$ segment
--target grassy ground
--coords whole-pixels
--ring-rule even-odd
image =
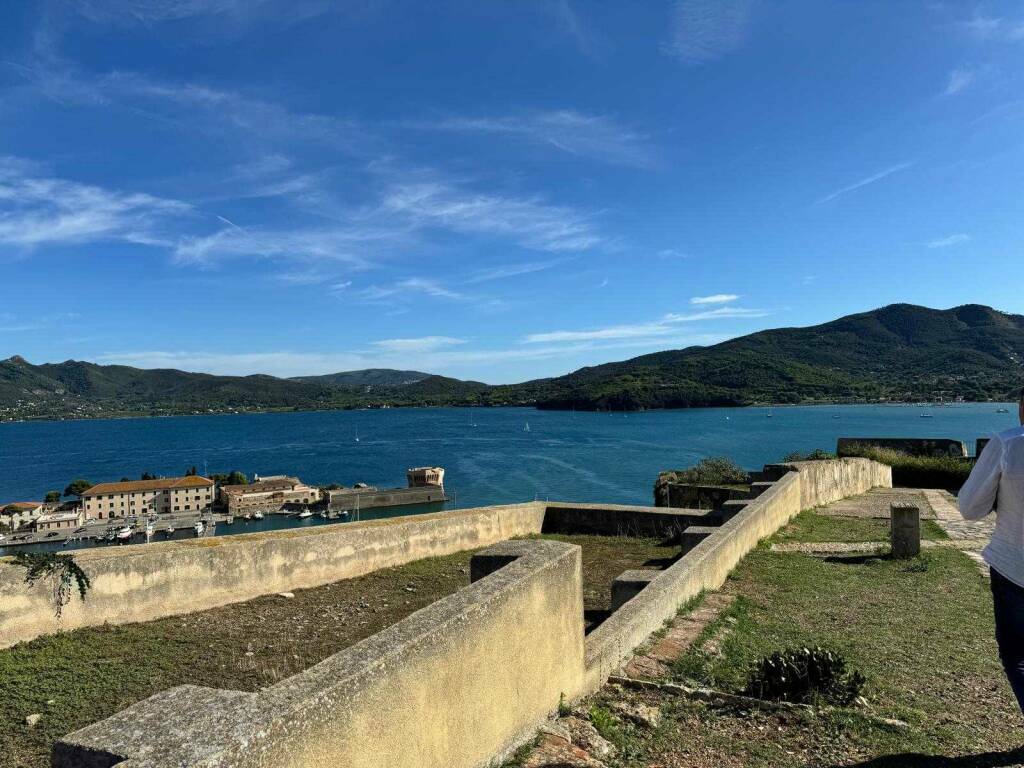
[[[469,583],[470,551],[446,557],[428,559],[311,589],[294,591],[294,599],[274,595],[193,614],[137,624],[91,628],[45,637],[0,651],[0,767],[41,768],[49,765],[49,750],[57,738],[110,715],[150,695],[176,685],[193,684],[239,690],[257,690],[304,669],[394,623]],[[678,548],[661,548],[655,540],[591,536],[551,536],[583,547],[585,600],[591,619],[609,606],[611,580],[625,569],[658,566],[661,559],[673,556]],[[44,715],[36,727],[29,728],[24,719],[35,712]]]
[[[890,534],[890,521],[885,519],[861,518],[846,518],[817,514],[812,509],[802,513],[788,526],[776,535],[773,542],[804,542],[808,543],[837,542],[888,541]],[[935,520],[921,520],[922,540],[940,540],[949,538]]]
[[[776,649],[819,644],[844,653],[850,665],[866,674],[869,707],[822,712],[772,714],[711,709],[699,703],[649,693],[637,694],[606,688],[594,703],[600,707],[625,697],[659,705],[666,717],[653,732],[622,723],[612,728],[622,753],[608,764],[617,768],[688,766],[842,766],[960,768],[1024,765],[1024,722],[1005,681],[997,658],[989,586],[973,562],[956,550],[933,550],[910,562],[877,557],[820,558],[798,553],[771,553],[764,544],[743,560],[725,588],[739,595],[736,603],[673,668],[676,680],[696,680],[723,690],[740,691],[754,662]],[[861,520],[829,518],[827,522],[804,515],[779,535],[779,539],[819,541],[826,525],[836,540],[876,539]],[[910,726],[902,729],[881,722],[880,718],[898,718]]]

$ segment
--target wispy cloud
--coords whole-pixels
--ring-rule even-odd
[[[544,10],[573,41],[581,53],[587,56],[593,57],[598,55],[604,47],[601,39],[592,26],[585,18],[580,15],[569,0],[553,0],[548,2],[543,2],[541,6]]]
[[[697,65],[716,60],[738,49],[748,37],[754,3],[750,0],[677,0],[672,13],[670,40],[662,46],[665,52],[686,64]]]
[[[183,202],[137,192],[129,192],[43,175],[32,165],[13,158],[0,158],[0,243],[29,247],[38,245],[118,241],[149,245],[167,245],[170,237],[170,222],[192,214],[191,206]]]
[[[423,226],[442,227],[456,232],[510,237],[525,247],[553,252],[584,251],[599,245],[603,241],[587,215],[570,207],[549,205],[537,199],[525,199],[469,192],[441,182],[419,182],[397,185],[388,190],[382,203],[382,209],[406,217],[410,222]]]
[[[372,245],[381,242],[394,243],[394,233],[350,227],[315,227],[280,230],[230,225],[221,228],[212,234],[182,237],[173,247],[173,255],[179,262],[207,264],[235,258],[259,258],[281,260],[332,261],[343,263],[350,268],[369,268],[374,262],[363,255]]]
[[[947,85],[944,91],[944,95],[951,96],[959,94],[971,85],[975,79],[976,73],[974,69],[965,66],[956,68],[950,73]]]
[[[530,334],[523,338],[523,342],[528,344],[578,342],[585,341],[663,337],[678,333],[678,325],[692,322],[738,318],[745,319],[765,317],[772,314],[766,310],[731,307],[722,307],[717,309],[691,313],[668,313],[659,320],[645,323],[616,325],[581,331],[570,331],[564,330]]]
[[[963,244],[970,241],[970,236],[965,233],[958,233],[944,237],[931,240],[926,243],[926,247],[930,249],[941,249],[948,248]]]
[[[544,261],[538,261],[504,264],[478,270],[472,273],[463,281],[467,284],[474,284],[504,279],[544,271],[566,263],[567,259],[552,259]]]
[[[383,285],[372,285],[360,290],[359,297],[367,301],[375,302],[396,297],[406,297],[417,294],[460,301],[467,299],[466,295],[447,287],[437,280],[426,278],[415,277],[401,280],[394,283]]]
[[[692,254],[676,249],[670,248],[668,249],[663,249],[657,252],[657,256],[664,259],[687,259],[692,257]]]
[[[510,116],[454,117],[431,121],[420,121],[405,123],[407,127],[429,130],[489,134],[516,138],[550,147],[569,154],[619,165],[649,167],[655,165],[655,154],[646,135],[620,124],[610,116],[589,114],[567,109]]]
[[[958,22],[959,26],[969,34],[974,37],[981,40],[1002,40],[1008,42],[1024,41],[1024,20],[990,16],[976,13],[972,18]]]
[[[692,297],[689,302],[694,305],[710,305],[732,303],[741,297],[735,294],[715,294],[713,295]]]
[[[432,352],[437,350],[465,344],[468,342],[464,339],[444,336],[425,336],[427,337],[387,339],[373,342],[373,346],[379,349],[394,353]]]
[[[884,179],[898,172],[908,169],[914,165],[914,162],[904,162],[892,166],[872,175],[837,190],[823,197],[816,201],[817,204],[826,203],[848,193],[852,192]]]

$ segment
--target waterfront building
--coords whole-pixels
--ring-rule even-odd
[[[314,504],[320,501],[321,493],[319,488],[306,485],[296,477],[278,475],[262,477],[256,476],[256,480],[251,484],[222,486],[219,490],[220,501],[230,514],[237,514],[252,511],[279,511],[289,505],[303,505]]]
[[[443,467],[416,467],[407,470],[408,487],[411,488],[436,486],[443,488],[445,471]]]
[[[195,514],[210,511],[213,502],[214,482],[206,477],[192,476],[97,484],[82,494],[83,509],[86,519],[107,519],[156,514],[190,513]]]
[[[4,527],[9,530],[14,531],[33,522],[37,518],[46,512],[46,503],[38,501],[20,501],[7,504],[0,507],[0,526]]]
[[[33,521],[36,532],[42,532],[66,530],[74,530],[84,523],[84,514],[81,508],[77,507],[69,510],[48,512],[41,515]]]

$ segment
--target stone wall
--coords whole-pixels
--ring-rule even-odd
[[[857,445],[865,445],[891,449],[915,456],[933,456],[937,457],[948,456],[960,458],[967,457],[967,450],[965,444],[960,440],[941,438],[883,438],[861,437],[840,437],[837,442],[837,455],[842,456],[847,455],[852,448]]]
[[[486,765],[530,738],[539,722],[557,710],[561,697],[572,697],[578,691],[583,664],[582,585],[579,547],[548,541],[521,541],[504,544],[497,553],[506,564],[453,595],[441,600],[372,637],[256,694],[184,686],[156,695],[108,719],[67,736],[54,747],[54,768],[115,765],[124,761],[133,766],[305,766],[359,768],[473,768]]]
[[[76,560],[91,578],[92,586],[84,603],[75,595],[59,619],[55,616],[50,585],[41,582],[30,589],[24,582],[24,569],[0,560],[0,648],[55,631],[102,624],[142,621],[209,608],[284,591],[312,587],[424,558],[486,546],[513,537],[540,533],[544,512],[542,504],[528,503],[299,529],[76,551]]]
[[[700,512],[605,505],[532,503],[372,524],[341,526],[339,533],[303,537],[291,556],[314,550],[330,560],[331,547],[357,547],[347,554],[368,571],[378,548],[384,560],[406,561],[455,547],[481,546],[487,538],[515,536],[551,528],[564,529],[588,520],[587,531],[612,535],[630,529],[672,532],[684,525],[707,530],[687,554],[634,591],[608,619],[584,639],[580,548],[551,541],[507,541],[475,556],[471,570],[475,583],[307,670],[256,694],[184,686],[156,695],[108,719],[66,737],[54,747],[54,766],[162,768],[185,765],[279,768],[305,766],[368,768],[483,768],[515,748],[564,698],[572,700],[598,688],[630,652],[702,590],[718,588],[748,551],[805,508],[804,500],[836,499],[866,490],[871,482],[885,485],[886,473],[863,459],[837,462],[809,462],[775,467],[776,480],[714,521]]]
[[[801,509],[809,509],[829,504],[846,497],[859,494],[876,487],[892,487],[892,469],[887,465],[861,458],[843,458],[838,460],[793,462],[784,464],[766,465],[763,471],[768,477],[778,478],[794,470],[801,474]]]

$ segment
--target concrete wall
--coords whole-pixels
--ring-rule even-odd
[[[845,455],[853,448],[858,445],[866,445],[892,449],[915,456],[934,456],[938,457],[949,456],[962,458],[968,456],[965,444],[959,440],[944,438],[890,438],[854,437],[840,437],[837,441],[837,454],[841,456]]]
[[[49,584],[39,583],[30,589],[24,582],[25,569],[0,560],[0,648],[51,632],[101,624],[143,621],[247,600],[261,595],[320,585],[420,559],[486,546],[513,537],[540,533],[544,512],[541,504],[527,503],[300,529],[76,551],[76,560],[91,578],[92,586],[84,603],[75,595],[57,620]]]
[[[864,460],[798,463],[773,469],[780,479],[764,488],[757,498],[739,505],[677,562],[644,584],[584,640],[580,548],[551,541],[507,541],[475,556],[471,570],[475,583],[315,666],[256,694],[184,686],[156,695],[108,719],[66,737],[54,747],[53,764],[58,768],[170,768],[174,766],[374,768],[480,768],[491,764],[527,738],[564,695],[568,700],[597,689],[634,649],[701,590],[718,588],[746,553],[805,508],[806,498],[815,503],[859,493],[871,483],[885,484],[886,472]],[[591,532],[614,533],[641,524],[651,530],[677,530],[679,510],[591,505],[536,503],[366,525],[366,535],[355,526],[341,526],[334,543],[367,548],[356,556],[357,567],[369,570],[375,545],[387,560],[414,559],[485,538],[538,532],[544,526],[564,527],[589,518]],[[307,534],[291,554],[331,547]],[[395,538],[402,536],[423,538],[415,543]]]
[[[887,465],[861,458],[844,458],[838,460],[797,462],[765,466],[765,473],[773,477],[780,477],[788,472],[795,471],[801,473],[801,509],[809,509],[829,504],[847,497],[863,493],[875,487],[892,487],[892,469]]]
[[[172,689],[64,738],[55,746],[53,764],[57,768],[117,765],[140,766],[311,766],[337,768],[471,768],[488,765],[529,738],[540,721],[557,709],[561,695],[570,697],[578,690],[583,663],[582,586],[579,547],[548,541],[518,541],[501,546],[498,555],[507,564],[456,593],[416,613],[401,622],[295,676],[255,694],[187,687]]]

